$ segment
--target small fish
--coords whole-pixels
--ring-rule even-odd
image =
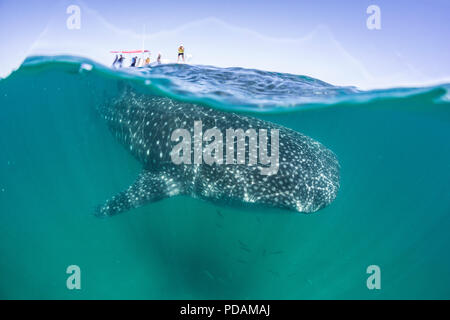
[[[204,270],[203,272],[206,276],[212,280],[215,280],[214,276],[207,270]]]
[[[245,247],[242,247],[241,245],[240,249],[245,251],[249,253],[251,253],[251,250]]]
[[[271,270],[269,270],[267,271],[277,277],[279,277],[279,273],[275,271]]]
[[[243,247],[248,247],[248,245],[243,242],[239,240],[238,239],[239,244]]]
[[[272,255],[275,255],[284,253],[285,252],[280,250],[278,251],[273,251],[268,254]]]

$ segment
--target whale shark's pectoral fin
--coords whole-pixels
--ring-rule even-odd
[[[134,183],[126,190],[114,196],[96,209],[95,215],[100,217],[111,216],[124,212],[131,209],[139,207],[147,203],[154,202],[179,193],[179,189],[178,184],[171,179],[168,179],[164,174],[151,172],[144,170],[140,174]]]

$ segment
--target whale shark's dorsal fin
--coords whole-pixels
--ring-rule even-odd
[[[101,217],[112,216],[143,205],[152,202],[160,200],[167,197],[175,195],[180,193],[180,188],[179,184],[162,173],[143,170],[139,175],[135,182],[126,190],[121,192],[105,202],[95,210],[95,215]]]

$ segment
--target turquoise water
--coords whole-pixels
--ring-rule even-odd
[[[27,60],[22,67],[0,83],[0,298],[79,299],[109,298],[190,299],[261,299],[360,298],[364,299],[421,298],[450,298],[450,197],[450,105],[447,85],[424,88],[394,89],[364,92],[350,87],[335,87],[312,78],[235,68],[229,69],[182,65],[167,65],[153,68],[114,71],[88,60],[74,57],[35,57]],[[309,215],[278,209],[248,209],[223,206],[184,196],[169,198],[107,219],[99,219],[92,214],[95,207],[133,182],[142,167],[116,140],[95,109],[118,94],[124,85],[131,85],[148,95],[164,95],[174,99],[203,104],[231,112],[241,112],[292,128],[322,143],[336,154],[341,166],[339,192],[336,200],[324,209]],[[381,267],[381,290],[368,290],[366,269],[370,264]],[[81,290],[68,290],[66,268],[73,264],[81,267]]]

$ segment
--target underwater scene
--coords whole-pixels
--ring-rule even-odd
[[[450,299],[450,112],[449,85],[371,90],[335,86],[312,77],[242,68],[227,68],[182,64],[165,64],[115,70],[88,59],[75,56],[31,56],[0,85],[0,299],[434,299]],[[206,161],[207,136],[195,140],[196,121],[202,121],[204,135],[208,128],[219,128],[224,138],[211,155],[227,157],[226,129],[267,129],[265,157],[279,155],[275,169],[265,174],[263,167],[221,163],[173,163],[172,151],[179,141],[170,134],[182,127],[193,140],[181,145],[183,160],[191,162],[188,151]],[[67,290],[68,265],[80,267],[82,290]],[[381,270],[382,290],[367,290],[370,265]],[[260,136],[254,150],[259,160],[263,154]],[[252,160],[249,152],[242,155],[244,163]]]

